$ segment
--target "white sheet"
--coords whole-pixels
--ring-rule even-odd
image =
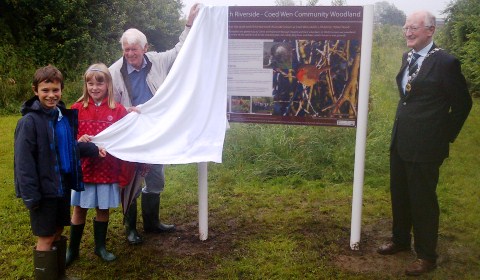
[[[156,164],[179,164],[210,161],[220,163],[222,159],[223,145],[227,123],[226,116],[227,93],[228,7],[203,6],[194,22],[193,26],[170,72],[165,81],[151,100],[139,106],[142,114],[131,113],[93,138],[93,142],[99,146],[106,148],[107,152],[118,158],[133,162]]]

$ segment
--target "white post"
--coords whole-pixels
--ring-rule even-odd
[[[207,162],[201,162],[197,164],[198,170],[198,205],[199,227],[199,239],[204,242],[208,237],[208,175]]]
[[[351,227],[350,248],[353,250],[360,250],[360,244],[362,208],[364,175],[366,142],[368,109],[371,58],[373,35],[373,5],[364,5],[362,35],[361,56],[359,87],[358,116],[357,121],[355,156],[354,178],[353,187],[352,208]]]

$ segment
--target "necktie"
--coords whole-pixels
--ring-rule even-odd
[[[408,68],[408,75],[410,76],[418,69],[418,65],[417,61],[418,59],[421,55],[417,53],[413,53],[413,54],[410,61]]]

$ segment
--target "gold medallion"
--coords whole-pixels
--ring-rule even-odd
[[[405,89],[408,93],[411,89],[411,84],[409,83],[407,83],[405,87]]]

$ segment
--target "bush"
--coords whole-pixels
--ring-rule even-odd
[[[0,114],[18,113],[21,100],[25,100],[32,95],[31,82],[35,67],[33,65],[28,59],[21,59],[13,45],[6,43],[2,43],[0,37]]]

